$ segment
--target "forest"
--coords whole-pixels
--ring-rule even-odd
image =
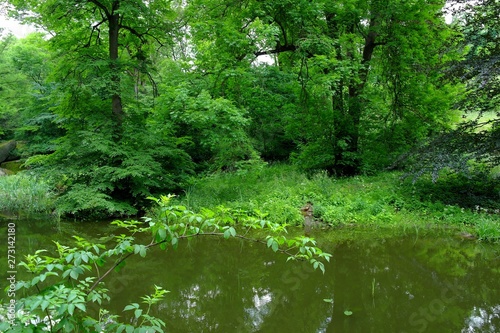
[[[498,102],[498,3],[486,0],[476,4],[460,1],[344,1],[338,4],[327,1],[149,1],[3,1],[8,14],[43,30],[20,39],[4,34],[1,41],[0,142],[17,141],[17,146],[8,159],[22,159],[24,168],[44,179],[56,193],[59,213],[74,216],[132,216],[141,213],[148,204],[147,197],[184,191],[193,178],[220,172],[241,172],[279,162],[291,163],[308,174],[323,170],[333,177],[374,174],[387,170],[408,170],[412,177],[430,173],[436,179],[441,169],[464,174],[479,173],[493,181],[498,158],[497,122]]]
[[[17,288],[30,288],[45,280],[54,267],[78,283],[79,289],[58,290],[68,295],[59,326],[71,330],[73,311],[87,311],[80,294],[85,286],[85,296],[100,302],[105,292],[98,289],[103,276],[92,282],[80,280],[88,260],[103,264],[118,256],[111,269],[117,269],[130,254],[144,256],[151,246],[177,246],[177,241],[204,233],[246,239],[237,228],[265,229],[269,232],[262,244],[293,259],[305,259],[322,272],[330,257],[310,237],[288,238],[271,235],[290,225],[302,225],[304,217],[299,208],[313,200],[315,220],[329,227],[361,223],[396,224],[402,219],[434,220],[468,229],[463,236],[498,243],[500,239],[499,209],[500,177],[500,3],[496,0],[345,0],[337,1],[315,0],[0,0],[1,13],[39,29],[22,39],[2,31],[0,41],[0,211],[18,214],[39,213],[80,221],[141,218],[150,223],[151,243],[143,246],[122,235],[113,251],[99,253],[101,245],[77,238],[78,248],[68,248],[57,243],[61,264],[55,256],[42,263],[38,252],[23,265],[39,278]],[[156,332],[162,325],[133,304],[128,306]],[[115,221],[116,226],[134,233],[144,231],[138,221]],[[151,308],[167,291],[155,286],[155,294],[145,301]],[[42,298],[31,300],[33,308],[49,309]],[[119,326],[118,331],[129,331],[129,326]],[[155,218],[167,224],[150,222]]]

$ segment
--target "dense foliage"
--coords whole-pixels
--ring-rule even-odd
[[[113,222],[122,234],[97,242],[75,237],[74,247],[56,243],[57,253],[50,254],[41,249],[20,263],[32,276],[14,287],[20,296],[14,324],[0,323],[0,330],[26,331],[76,331],[161,332],[164,323],[148,311],[168,293],[156,285],[153,294],[124,308],[132,313],[130,323],[120,323],[117,316],[99,308],[108,297],[104,279],[136,253],[142,257],[154,248],[176,247],[180,241],[194,237],[213,236],[254,241],[294,259],[305,259],[322,272],[329,257],[307,236],[288,238],[285,227],[307,221],[324,228],[369,225],[419,228],[431,224],[452,224],[469,236],[498,243],[499,239],[498,208],[499,178],[494,176],[499,160],[499,5],[497,0],[413,0],[241,0],[149,0],[0,0],[0,6],[11,16],[44,30],[21,39],[5,34],[0,37],[0,142],[17,140],[17,147],[8,158],[21,158],[26,172],[0,179],[0,211],[59,214],[84,219],[148,215],[145,221]],[[429,172],[433,175],[416,183],[398,181],[401,173],[386,173],[370,178],[351,178],[349,182],[338,177],[376,174],[383,169],[408,167],[415,179]],[[299,210],[307,202],[315,208],[310,217]],[[174,202],[164,193],[182,193],[186,195]],[[446,11],[453,16],[453,21],[446,23]],[[265,167],[279,161],[287,164]],[[157,207],[149,209],[152,197]]]
[[[21,216],[40,214],[48,215],[54,211],[55,194],[51,189],[50,185],[44,180],[28,175],[19,174],[6,177],[0,177],[0,212]]]
[[[21,143],[15,153],[25,159],[27,167],[43,176],[58,194],[56,205],[59,213],[84,218],[142,214],[150,196],[183,191],[190,185],[194,176],[223,171],[245,172],[262,167],[266,162],[283,161],[294,163],[310,174],[324,169],[330,177],[373,174],[387,167],[401,167],[412,162],[416,175],[446,167],[470,171],[470,159],[476,158],[475,170],[496,165],[498,59],[497,1],[483,0],[479,5],[466,3],[466,10],[443,1],[415,1],[347,0],[337,3],[322,0],[306,1],[214,1],[210,0],[174,1],[66,1],[2,0],[9,15],[42,28],[47,34],[34,34],[20,40],[6,34],[0,42],[2,84],[0,91],[0,141],[15,139]],[[486,126],[479,120],[461,122],[463,111],[491,112]],[[445,22],[445,8],[457,9],[452,24]],[[420,155],[414,159],[399,156],[414,156],[416,144]]]
[[[464,98],[458,100],[457,105],[464,113],[464,120],[454,128],[443,133],[439,133],[423,144],[415,151],[416,159],[413,163],[413,173],[417,175],[430,172],[436,180],[440,170],[445,169],[465,174],[479,174],[486,178],[490,178],[490,171],[499,165],[498,145],[499,133],[500,60],[499,35],[499,19],[500,7],[497,1],[484,0],[472,2],[460,0],[450,1],[449,9],[455,16],[453,27],[460,32],[461,37],[458,43],[458,47],[463,50],[463,57],[454,61],[447,71],[455,82],[460,82],[465,84]],[[489,179],[493,183],[497,183],[496,179]],[[471,160],[480,163],[471,163]]]

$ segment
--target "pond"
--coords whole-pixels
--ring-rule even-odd
[[[391,232],[376,230],[362,230],[338,229],[318,233],[320,246],[334,255],[325,272],[313,271],[309,264],[298,262],[286,262],[286,257],[274,253],[258,243],[247,243],[233,239],[202,238],[180,244],[177,250],[151,250],[146,258],[132,257],[123,270],[110,276],[106,282],[114,302],[106,307],[129,320],[122,311],[126,304],[140,301],[141,296],[151,293],[155,284],[171,292],[153,310],[153,314],[166,322],[166,332],[376,332],[500,332],[500,246],[460,239],[451,232],[443,230],[400,233],[396,236]],[[16,221],[18,252],[33,253],[36,249],[50,247],[53,239],[70,242],[70,234],[100,237],[115,232],[114,227],[104,223],[45,222],[39,221]],[[0,220],[1,244],[5,244],[7,220]],[[0,269],[6,273],[6,250],[2,250],[0,256]],[[350,237],[330,237],[332,233],[349,233]]]

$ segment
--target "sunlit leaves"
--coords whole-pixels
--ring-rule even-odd
[[[126,306],[123,311],[133,311],[135,319],[142,319],[140,327],[151,326],[150,328],[155,332],[163,332],[161,328],[165,326],[165,323],[159,319],[151,316],[149,314],[152,305],[157,303],[162,300],[169,291],[167,291],[160,287],[155,285],[154,288],[154,293],[151,295],[142,296],[143,302],[147,307],[145,313],[143,307],[142,309],[138,303],[132,303]],[[134,332],[140,332],[132,326],[126,326],[123,325],[117,330],[122,332],[124,328],[127,332],[131,330]]]

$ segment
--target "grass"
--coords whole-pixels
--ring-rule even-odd
[[[400,173],[388,172],[373,176],[360,176],[352,178],[338,179],[328,177],[325,173],[319,173],[308,176],[291,165],[272,165],[262,169],[250,171],[244,174],[223,173],[196,180],[177,201],[195,211],[204,207],[212,209],[220,205],[237,210],[241,210],[259,215],[265,214],[268,219],[278,222],[301,226],[304,220],[299,209],[309,201],[314,204],[314,218],[325,226],[336,227],[364,227],[409,229],[434,227],[451,228],[464,232],[472,233],[479,239],[487,241],[500,242],[500,217],[497,210],[482,208],[478,209],[471,200],[465,200],[469,206],[464,206],[459,202],[445,199],[452,199],[451,192],[457,191],[458,183],[465,180],[456,178],[441,180],[445,183],[433,184],[424,179],[414,184],[409,181],[402,181]],[[484,202],[484,197],[471,195],[471,198]],[[498,196],[498,192],[490,193],[492,197]],[[466,189],[472,186],[464,183]],[[491,192],[495,187],[490,188],[485,185]],[[460,195],[454,195],[459,200]]]
[[[480,113],[476,111],[474,112],[470,112],[464,113],[464,121],[467,121],[478,120],[482,122],[493,120],[497,118],[496,112],[494,111],[484,112]]]
[[[21,214],[29,216],[35,214],[47,214],[54,210],[54,203],[55,197],[48,184],[38,178],[20,173],[15,175],[0,177],[0,212],[15,214],[19,216]]]

